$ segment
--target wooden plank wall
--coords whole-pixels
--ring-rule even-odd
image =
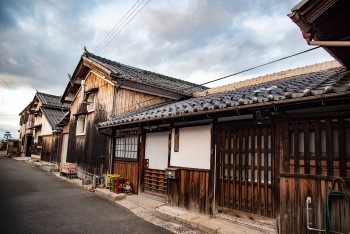
[[[325,118],[323,119],[302,119],[290,121],[282,121],[278,126],[278,139],[280,158],[280,179],[279,188],[280,192],[278,218],[277,216],[279,233],[311,233],[307,230],[306,213],[306,201],[307,197],[311,197],[312,218],[312,223],[311,227],[319,229],[325,229],[325,203],[328,190],[332,185],[332,181],[336,178],[340,177],[347,181],[347,187],[350,188],[350,118]],[[350,209],[345,200],[339,200],[332,208],[332,214],[337,217],[333,219],[334,230],[346,233],[350,232]]]
[[[42,161],[51,162],[51,156],[53,148],[52,146],[53,140],[53,136],[51,135],[47,136],[43,136],[43,139],[41,153],[41,159]]]
[[[67,154],[67,162],[76,163],[78,164],[79,169],[86,171],[93,174],[95,169],[99,170],[103,164],[102,173],[107,173],[109,161],[108,159],[109,155],[109,146],[110,138],[98,133],[95,127],[97,123],[106,121],[112,112],[114,91],[114,86],[108,83],[94,73],[90,73],[86,79],[85,92],[94,88],[98,88],[98,92],[96,94],[95,111],[87,113],[87,122],[85,135],[76,135],[76,125],[77,123],[75,115],[79,109],[81,102],[81,89],[77,94],[71,105],[71,113],[69,127],[69,136]]]
[[[51,161],[53,162],[60,163],[61,161],[61,153],[62,145],[61,147],[62,139],[62,133],[57,133],[52,136],[51,156]]]
[[[176,180],[172,179],[168,179],[168,203],[173,206],[177,206],[188,210],[206,214],[209,214],[212,209],[212,205],[209,200],[209,171],[202,171],[186,169],[180,169],[180,178]]]
[[[164,102],[170,100],[167,98],[163,98],[148,94],[121,88],[121,89],[118,90],[116,105],[116,114],[119,115],[128,112],[133,111]]]
[[[138,190],[139,182],[138,184],[139,179],[138,175],[139,175],[138,167],[139,167],[137,162],[130,162],[114,161],[113,170],[113,174],[117,174],[123,176],[121,177],[127,178],[129,179],[132,185],[133,191],[134,194],[138,194]]]

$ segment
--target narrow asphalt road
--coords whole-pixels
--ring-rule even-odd
[[[22,162],[17,161],[4,157],[0,157],[0,233],[80,233],[144,233],[170,233],[169,231],[161,227],[153,225],[138,217],[128,210],[124,208],[102,199],[93,193],[88,192],[87,190],[59,179],[51,173],[42,171],[38,168],[27,165]]]

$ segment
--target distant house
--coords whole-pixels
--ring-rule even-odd
[[[20,125],[19,136],[20,142],[19,146],[20,148],[20,152],[21,156],[31,156],[30,148],[32,143],[32,129],[29,129],[31,121],[30,119],[29,121],[30,113],[29,111],[31,103],[30,103],[19,113],[20,119]]]
[[[13,138],[6,140],[7,144],[7,148],[6,151],[7,155],[16,155],[18,156],[20,151],[19,150],[19,139],[11,139]]]
[[[27,156],[35,157],[44,161],[56,161],[55,151],[56,153],[56,145],[53,145],[54,139],[54,132],[56,128],[56,125],[59,121],[69,109],[69,105],[60,103],[60,97],[49,94],[38,92],[36,92],[32,102],[20,113],[21,117],[20,125],[21,124],[20,134],[22,139],[21,144],[22,153]]]
[[[114,158],[123,153],[130,152],[122,144],[118,134],[131,130],[140,139],[134,149],[135,161],[140,183],[139,191],[165,197],[169,204],[194,211],[213,215],[219,212],[242,215],[256,219],[260,216],[269,217],[275,220],[279,231],[289,233],[294,228],[286,226],[284,217],[288,215],[293,220],[303,217],[305,210],[303,205],[307,195],[315,202],[326,196],[315,189],[317,178],[326,178],[330,180],[336,177],[349,178],[350,136],[349,105],[350,101],[349,70],[335,62],[326,63],[282,72],[196,93],[196,97],[184,100],[161,104],[114,117],[97,125],[99,132],[115,132],[111,137],[112,144],[110,152]],[[128,176],[128,172],[115,167],[113,172]],[[296,202],[294,192],[298,190],[302,198]],[[322,183],[318,185],[325,191],[329,183]],[[325,156],[332,155],[332,161]],[[303,183],[309,187],[301,187]]]
[[[136,147],[138,143],[137,133],[132,130],[126,130],[121,133],[117,132],[109,131],[99,134],[95,126],[100,122],[109,120],[112,116],[116,116],[153,105],[166,102],[190,97],[194,92],[203,90],[206,88],[192,83],[126,65],[97,56],[85,50],[62,96],[61,102],[71,104],[70,112],[62,118],[58,125],[62,130],[61,162],[68,162],[77,163],[80,173],[89,173],[102,174],[109,173],[115,168],[122,168],[130,174],[130,179],[134,177],[135,167]],[[120,154],[112,158],[110,152],[114,143],[110,141],[110,137],[116,135],[121,136],[122,140],[120,141],[121,147],[127,147],[130,152]],[[138,181],[133,181],[136,186]],[[124,163],[125,158],[128,163]]]

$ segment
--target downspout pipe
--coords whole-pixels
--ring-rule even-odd
[[[336,47],[350,47],[350,41],[311,41],[307,44],[315,46],[325,46],[329,47],[327,46]]]

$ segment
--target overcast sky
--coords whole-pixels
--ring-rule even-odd
[[[67,73],[72,74],[86,45],[88,51],[115,61],[196,83],[202,83],[311,48],[302,37],[299,29],[287,16],[293,6],[301,0],[217,0],[213,1],[197,0],[186,1],[182,0],[126,0],[113,1],[69,0],[0,0],[0,139],[3,135],[5,130],[10,131],[14,137],[18,137],[19,121],[18,115],[32,100],[36,90],[57,95],[62,94],[68,82]],[[230,83],[257,76],[331,60],[333,59],[321,48],[306,54],[261,68],[208,85],[212,87]],[[110,41],[102,50],[97,47],[134,4],[139,7],[134,13],[144,6],[135,17],[124,18],[125,22],[118,30],[107,37]],[[129,24],[125,25],[130,20]]]

